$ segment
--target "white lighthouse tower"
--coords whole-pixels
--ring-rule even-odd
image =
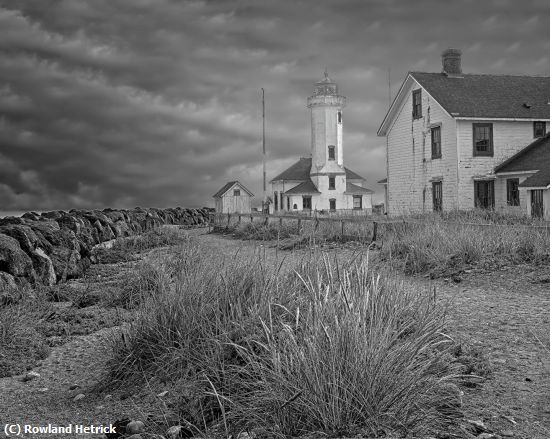
[[[346,103],[346,97],[338,95],[338,85],[330,79],[325,70],[325,77],[314,85],[314,94],[307,99],[307,106],[311,111],[311,157],[302,157],[298,161],[271,180],[274,212],[281,211],[317,211],[322,212],[342,210],[361,210],[367,212],[372,208],[372,191],[362,186],[366,179],[344,167],[343,134],[343,109]]]
[[[308,98],[307,107],[311,109],[311,151],[312,163],[310,171],[310,178],[321,193],[327,196],[321,196],[319,208],[329,208],[329,204],[343,199],[346,188],[346,173],[343,161],[343,109],[346,103],[346,98],[338,94],[338,85],[328,77],[328,73],[325,70],[325,77],[315,84],[314,95]]]

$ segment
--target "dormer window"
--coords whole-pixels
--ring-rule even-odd
[[[335,146],[333,145],[329,145],[328,148],[328,160],[335,160]]]
[[[422,102],[421,89],[417,89],[419,90],[414,90],[412,94],[413,110],[412,114],[413,118],[414,119],[418,119],[422,117]]]
[[[544,121],[536,121],[534,122],[533,123],[533,133],[534,138],[538,138],[543,137],[546,133],[546,122]]]
[[[342,122],[342,112],[340,111],[339,110],[337,114],[338,124],[341,124]]]

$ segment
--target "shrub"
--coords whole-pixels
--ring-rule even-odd
[[[262,260],[224,259],[199,251],[190,254],[194,257],[189,264],[176,263],[169,273],[175,280],[174,285],[146,298],[134,323],[118,338],[113,340],[115,356],[110,364],[112,382],[123,381],[140,376],[159,376],[174,381],[183,390],[178,411],[180,416],[195,423],[196,429],[204,429],[204,423],[220,423],[230,432],[259,426],[277,435],[296,435],[318,431],[337,434],[389,431],[424,432],[446,427],[460,412],[458,396],[454,389],[454,369],[445,348],[449,341],[442,333],[443,313],[433,305],[426,293],[372,272],[364,257],[346,265],[315,254],[295,266],[268,267]]]

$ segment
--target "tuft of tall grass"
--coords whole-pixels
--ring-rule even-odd
[[[421,223],[401,223],[391,224],[384,233],[384,240],[381,253],[387,259],[395,258],[402,261],[405,273],[410,274],[458,269],[475,264],[492,264],[541,263],[550,259],[550,232],[543,228],[513,227],[496,225],[484,226],[474,223],[449,223],[442,219],[435,219]]]
[[[29,368],[34,366],[36,362],[46,357],[49,351],[46,340],[40,329],[41,320],[50,308],[44,304],[40,297],[28,297],[31,295],[29,291],[18,289],[19,301],[0,306],[0,378],[24,372]]]
[[[166,226],[162,227],[159,227],[142,234],[129,237],[119,238],[115,240],[111,249],[115,252],[138,252],[164,246],[168,246],[179,245],[185,243],[187,239],[185,234],[182,234],[180,230],[177,227]]]
[[[110,364],[111,380],[122,382],[141,376],[162,376],[181,389],[178,413],[183,420],[193,423],[199,431],[217,425],[228,432],[260,427],[276,435],[297,435],[319,431],[334,434],[368,433],[377,435],[380,431],[427,432],[444,428],[461,414],[454,366],[447,351],[453,345],[443,333],[444,313],[434,305],[425,291],[406,286],[372,270],[365,256],[344,264],[316,253],[292,266],[268,266],[261,258],[245,259],[237,257],[227,260],[208,253],[196,244],[174,262],[164,265],[166,275],[174,280],[172,286],[145,300],[133,324],[114,343],[115,356]]]

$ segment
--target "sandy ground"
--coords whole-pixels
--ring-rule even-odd
[[[474,271],[465,275],[460,283],[444,280],[431,281],[424,278],[403,278],[407,282],[426,287],[428,291],[436,287],[438,300],[449,302],[449,334],[461,340],[467,340],[481,348],[492,364],[493,374],[480,388],[466,390],[464,401],[468,419],[481,420],[496,433],[511,434],[513,438],[550,439],[550,267],[519,266],[490,273]],[[101,330],[88,336],[74,336],[69,343],[53,348],[49,357],[34,369],[41,377],[24,383],[19,376],[0,379],[0,425],[3,429],[5,424],[44,426],[50,423],[57,426],[76,425],[107,425],[117,419],[128,418],[145,420],[148,415],[161,416],[164,409],[162,400],[155,396],[161,388],[145,389],[138,395],[132,390],[93,392],[92,388],[102,379],[106,360],[110,357],[108,338],[116,335],[117,328]],[[269,262],[283,261],[291,263],[303,257],[308,251],[278,252],[273,248],[252,242],[236,241],[226,237],[206,234],[206,229],[188,231],[205,245],[229,257],[239,254],[265,258]],[[73,437],[67,436],[25,434],[19,437]],[[349,250],[334,250],[342,257],[353,252]],[[81,392],[86,396],[75,402],[74,397]],[[102,435],[88,435],[84,437],[105,437]],[[101,282],[110,281],[103,276]]]

